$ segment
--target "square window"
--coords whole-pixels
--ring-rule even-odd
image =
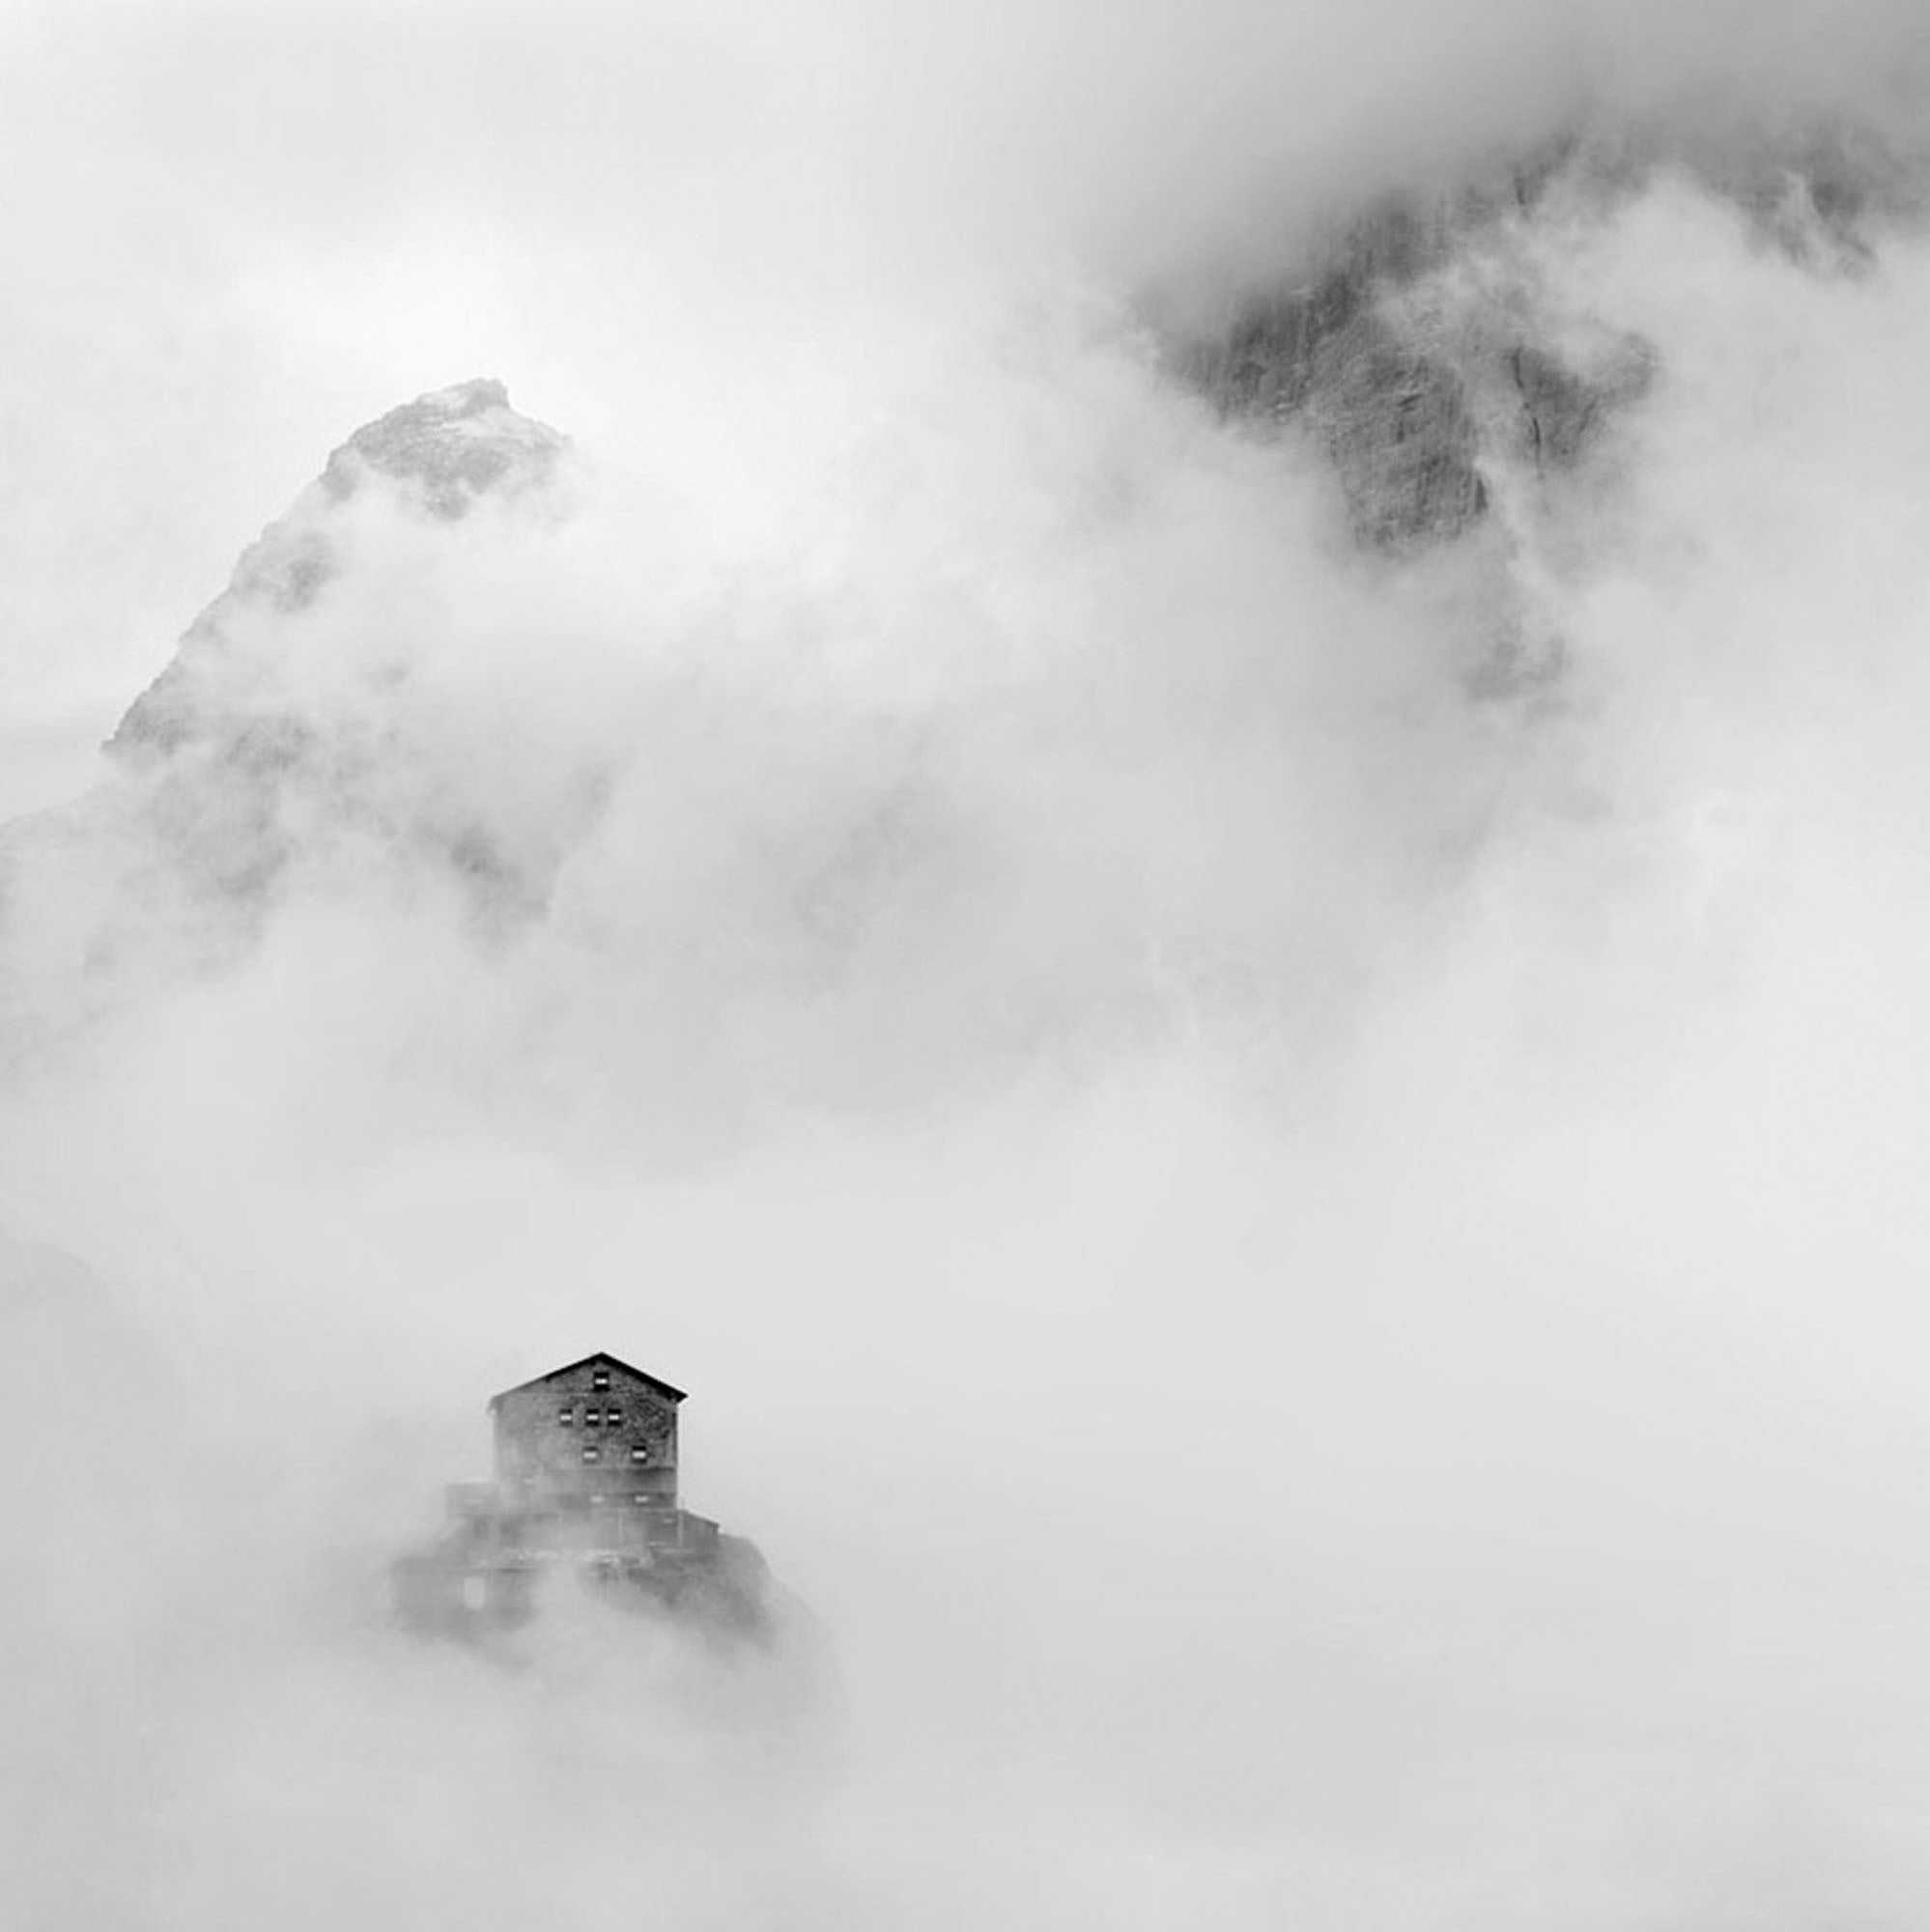
[[[622,1412],[620,1408],[612,1406],[606,1409],[605,1414],[606,1423],[610,1426],[619,1426],[622,1420]]]
[[[600,1461],[601,1451],[596,1445],[588,1445],[582,1450],[582,1460],[588,1464]]]
[[[640,1444],[632,1447],[630,1451],[630,1458],[633,1463],[646,1463],[649,1459],[649,1452],[646,1446]]]
[[[595,1370],[592,1377],[592,1386],[593,1390],[601,1391],[609,1389],[610,1383],[610,1373],[606,1370]]]
[[[571,1426],[574,1421],[574,1407],[567,1405],[559,1408],[557,1420],[560,1426]]]
[[[586,1406],[583,1419],[585,1427],[598,1427],[602,1419],[600,1410],[594,1406]]]

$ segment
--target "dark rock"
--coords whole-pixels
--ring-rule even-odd
[[[1511,175],[1509,197],[1466,195],[1424,209],[1385,204],[1346,232],[1327,267],[1296,286],[1259,293],[1244,300],[1220,341],[1191,344],[1178,357],[1184,372],[1227,416],[1310,436],[1333,464],[1356,536],[1370,548],[1395,550],[1451,540],[1480,522],[1490,506],[1490,469],[1517,452],[1490,422],[1485,398],[1511,386],[1521,420],[1520,445],[1538,475],[1578,464],[1615,406],[1631,394],[1626,381],[1606,384],[1567,364],[1553,346],[1524,337],[1518,319],[1499,328],[1497,316],[1442,315],[1438,306],[1406,298],[1423,279],[1451,261],[1457,244],[1476,240],[1500,209],[1543,190]]]
[[[1453,187],[1385,199],[1364,211],[1299,265],[1238,299],[1221,331],[1176,345],[1175,364],[1225,415],[1272,433],[1304,435],[1332,461],[1357,539],[1374,550],[1402,551],[1459,538],[1490,512],[1500,473],[1511,469],[1536,487],[1579,468],[1648,384],[1655,365],[1647,345],[1629,337],[1576,361],[1553,320],[1539,311],[1531,281],[1506,273],[1508,251],[1557,204],[1568,213],[1609,207],[1671,166],[1733,204],[1762,237],[1818,273],[1855,272],[1868,261],[1871,231],[1922,210],[1924,173],[1867,129],[1802,128],[1781,132],[1691,121],[1563,136],[1520,159],[1481,168]],[[1458,274],[1469,258],[1502,273]]]

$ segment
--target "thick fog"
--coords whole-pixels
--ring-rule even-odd
[[[1519,286],[1576,341],[1640,339],[1656,372],[1595,463],[1491,540],[1405,560],[1362,555],[1316,457],[1224,422],[1175,378],[1149,317],[1208,318],[1373,197],[1526,150],[1578,122],[1700,138],[1851,120],[1905,156],[1921,145],[1925,30],[1910,5],[871,6],[791,8],[19,8],[0,27],[9,300],[0,316],[0,814],[20,821],[0,932],[0,1429],[14,1479],[0,1691],[8,1922],[44,1928],[517,1926],[560,1914],[695,1928],[1809,1928],[1918,1924],[1930,1898],[1930,1317],[1925,1316],[1930,636],[1930,246],[1900,197],[1851,260],[1769,236],[1686,164],[1552,205],[1457,270]],[[757,1542],[818,1628],[808,1656],[739,1662],[572,1598],[497,1655],[422,1642],[390,1627],[385,1567],[487,1458],[487,1395],[599,1348],[685,1386],[685,1500]],[[343,751],[338,788],[303,795],[273,894],[242,910],[196,895],[97,749],[250,543],[355,427],[426,390],[485,374],[575,444],[554,492],[430,525],[375,497],[345,513],[336,589],[246,641],[270,704]],[[493,897],[400,827],[478,827],[508,884]],[[1483,683],[1480,641],[1504,614],[1541,652],[1534,678]]]

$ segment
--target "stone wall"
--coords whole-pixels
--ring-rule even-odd
[[[497,1398],[494,1407],[497,1481],[506,1501],[587,1500],[597,1496],[633,1503],[640,1495],[653,1507],[675,1507],[677,1495],[677,1402],[617,1365],[592,1362],[561,1371]]]

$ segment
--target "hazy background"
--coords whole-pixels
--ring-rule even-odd
[[[12,8],[2,61],[0,810],[39,811],[96,781],[95,748],[253,537],[354,427],[425,389],[486,373],[581,445],[569,527],[489,514],[453,534],[368,521],[345,601],[290,638],[288,701],[319,722],[346,716],[345,663],[415,662],[392,719],[395,796],[454,796],[556,868],[547,913],[512,945],[482,945],[442,882],[322,818],[258,945],[210,979],[137,934],[107,1011],[62,1012],[71,946],[59,892],[14,904],[0,945],[22,1004],[0,1106],[0,1427],[14,1483],[1,1751],[16,1921],[52,1927],[519,1925],[558,1911],[699,1927],[1873,1927],[1918,1924],[1930,1900],[1930,1618],[1921,990],[1930,961],[1926,493],[1930,249],[1896,231],[1861,276],[1805,270],[1679,174],[1519,241],[1557,310],[1653,342],[1661,373],[1605,466],[1516,557],[1517,589],[1567,650],[1560,685],[1533,701],[1469,697],[1452,568],[1371,568],[1348,551],[1332,488],[1294,452],[1242,442],[1168,382],[1133,317],[1149,288],[1200,302],[1283,260],[1331,205],[1547,131],[1581,108],[1783,122],[1827,109],[1915,130],[1925,37],[1914,7],[1402,6],[569,8]],[[383,1564],[484,1456],[487,1394],[598,1347],[688,1386],[686,1500],[757,1540],[829,1630],[840,1680],[803,1721],[778,1670],[740,1675],[578,1610],[530,1639],[517,1668],[415,1646],[383,1628]]]

